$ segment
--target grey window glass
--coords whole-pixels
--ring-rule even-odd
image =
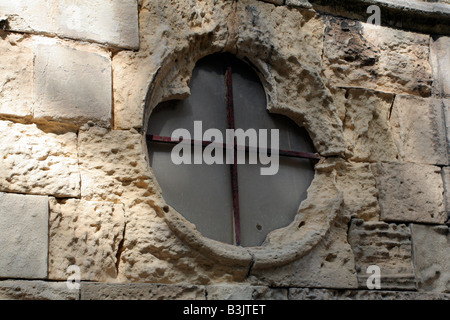
[[[230,172],[226,165],[189,165],[185,164],[177,165],[173,164],[170,157],[172,146],[156,144],[149,144],[149,152],[150,164],[153,169],[158,182],[162,190],[165,201],[191,222],[196,225],[197,229],[205,236],[212,239],[231,244],[234,243],[233,238],[233,223],[231,214],[232,210]]]
[[[172,163],[170,155],[173,145],[148,141],[150,164],[162,189],[165,201],[196,226],[204,236],[227,243],[245,246],[260,246],[268,233],[292,222],[297,212],[300,202],[306,198],[306,191],[314,176],[313,161],[306,159],[280,156],[280,162],[278,174],[271,176],[260,176],[261,165],[245,164],[237,164],[237,178],[230,174],[232,165],[225,164],[221,165],[176,165]],[[191,95],[187,100],[164,102],[153,111],[149,121],[148,130],[150,135],[170,137],[173,131],[180,128],[188,129],[193,137],[193,121],[203,121],[203,131],[209,128],[217,128],[223,132],[230,125],[229,104],[226,97],[230,90],[230,85],[227,81],[226,70],[232,70],[231,75],[235,129],[278,129],[280,136],[280,149],[289,151],[314,152],[313,146],[306,131],[287,117],[271,114],[267,111],[265,93],[254,71],[246,64],[228,55],[213,55],[199,61],[194,70],[190,85]],[[236,205],[233,201],[232,185],[235,179],[237,184],[239,212],[237,224],[233,216]],[[236,238],[236,228],[240,231],[239,244]]]

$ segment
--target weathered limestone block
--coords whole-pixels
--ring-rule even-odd
[[[429,98],[425,99],[418,97],[397,95],[392,109],[391,120],[392,132],[399,151],[399,159],[404,161],[440,165],[446,165],[448,162],[446,132],[444,118],[442,100]]]
[[[359,287],[367,289],[367,279],[373,274],[367,270],[369,266],[375,265],[380,268],[381,276],[380,278],[381,290],[391,289],[410,290],[416,290],[415,277],[412,263],[411,240],[411,233],[409,227],[403,224],[398,225],[381,222],[364,222],[363,220],[353,219],[350,228],[348,238],[354,252],[358,277]]]
[[[373,89],[386,92],[415,94],[427,97],[431,95],[432,76],[431,67],[429,63],[429,36],[345,19],[334,17],[328,17],[324,45],[324,63],[326,68],[325,73],[333,86],[358,87]]]
[[[425,165],[410,163],[378,163],[371,166],[376,179],[379,192],[379,200],[381,211],[381,220],[388,221],[411,222],[436,223],[443,224],[446,220],[446,215],[443,198],[443,185],[440,168],[435,166]]]
[[[0,193],[0,278],[16,278],[39,279],[47,278],[48,235],[48,196],[42,196],[22,195],[14,194]],[[2,293],[0,288],[0,297]]]
[[[210,285],[206,287],[207,300],[287,300],[288,289],[283,288],[271,288],[263,286],[241,285],[229,285],[223,284],[221,285]]]
[[[303,8],[308,9],[312,8],[312,6],[309,2],[308,0],[285,0],[285,4],[286,6],[290,6],[296,8]]]
[[[76,199],[58,200],[51,197],[50,202],[49,278],[55,280],[66,280],[71,274],[67,272],[68,266],[75,265],[80,268],[81,280],[96,281],[105,281],[115,279],[117,275],[116,263],[120,244],[123,239],[125,220],[123,205],[110,202],[93,202]]]
[[[123,282],[147,282],[173,284],[185,282],[198,285],[203,284],[238,282],[244,281],[249,270],[250,256],[247,265],[243,265],[239,259],[243,260],[247,257],[237,257],[236,264],[227,265],[218,263],[215,256],[202,254],[203,249],[187,245],[183,234],[177,233],[171,229],[158,212],[162,208],[156,205],[157,201],[154,196],[136,194],[127,196],[135,202],[126,208],[127,220],[125,239],[119,262],[119,274],[118,281]],[[216,247],[221,248],[224,244],[217,242]],[[241,248],[242,252],[249,256],[245,249]]]
[[[121,203],[134,200],[125,198],[124,192],[133,188],[137,190],[148,187],[150,183],[150,171],[145,157],[144,148],[142,144],[142,136],[135,131],[123,131],[115,130],[111,131],[104,128],[96,127],[80,130],[78,138],[79,158],[81,177],[81,194],[84,199],[101,201],[105,200],[117,203]]]
[[[6,280],[4,281],[0,281],[0,300],[79,300],[79,290],[68,290],[66,282],[31,281],[21,280]]]
[[[203,286],[185,285],[141,284],[125,284],[97,283],[81,282],[81,300],[205,300],[205,289]]]
[[[411,228],[414,256],[414,264],[417,277],[419,290],[450,293],[450,235],[448,226],[430,226],[415,224],[411,224]]]
[[[261,80],[267,94],[267,107],[269,111],[287,116],[294,120],[300,126],[304,126],[310,135],[318,152],[323,155],[342,155],[345,151],[345,141],[342,131],[342,124],[337,115],[337,110],[331,94],[326,86],[322,77],[322,67],[321,60],[323,44],[323,35],[325,26],[322,18],[311,12],[296,10],[283,6],[275,6],[263,2],[244,0],[237,3],[237,18],[239,22],[234,31],[236,39],[237,56],[251,62],[259,71]]]
[[[32,117],[32,99],[33,77],[33,52],[25,35],[19,34],[10,34],[0,31],[0,54],[1,58],[0,69],[0,117],[3,118],[12,116],[19,117]]]
[[[394,142],[389,121],[391,107],[394,99],[394,95],[386,93],[354,88],[356,89],[336,89],[334,93],[335,101],[339,111],[339,116],[343,124],[344,134],[347,144],[348,153],[352,155],[350,159],[354,161],[364,161],[368,162],[379,161],[390,161],[395,160],[398,154],[397,148]]]
[[[136,53],[121,53],[114,56],[113,60],[115,125],[116,129],[144,128],[153,108],[161,101],[186,98],[189,93],[189,81],[196,62],[204,56],[218,52],[231,52],[254,66],[259,72],[268,97],[268,108],[271,112],[285,114],[308,129],[318,151],[324,155],[336,155],[345,153],[345,142],[342,132],[342,125],[337,116],[333,99],[321,76],[321,63],[324,23],[320,17],[311,12],[304,12],[259,1],[220,2],[183,0],[174,2],[143,1],[139,23],[144,31],[141,35],[141,50]],[[135,70],[140,70],[137,77],[131,76]],[[166,17],[162,22],[160,16]]]
[[[337,290],[321,289],[299,288],[289,288],[289,299],[292,300],[446,300],[450,299],[450,294],[443,294],[427,292],[395,291],[371,290]]]
[[[345,215],[349,217],[362,219],[367,221],[372,220],[379,221],[380,209],[378,202],[378,190],[376,187],[376,181],[370,168],[370,165],[366,163],[355,163],[340,161],[336,168],[337,172],[336,181],[338,189],[343,191],[344,199],[343,209]]]
[[[65,0],[17,0],[13,1],[1,1],[0,6],[0,12],[8,18],[7,30],[55,35],[85,41],[92,41],[115,47],[130,49],[137,49],[139,45],[138,14],[136,0],[114,0],[110,1],[100,0],[85,0],[76,2]]]
[[[206,55],[221,51],[226,47],[229,35],[228,24],[228,18],[232,12],[234,3],[230,1],[197,1],[189,0],[167,1],[153,1],[145,0],[142,4],[139,16],[140,32],[140,47],[138,52],[120,52],[113,57],[114,113],[114,128],[121,129],[141,128],[145,122],[144,111],[146,100],[151,98],[152,107],[156,106],[160,101],[169,97],[173,98],[186,97],[189,93],[188,85],[192,70],[197,60]],[[165,81],[160,92],[156,92],[161,81]],[[166,81],[162,80],[167,77]]]
[[[180,240],[169,227],[161,216],[164,205],[161,205],[157,195],[159,188],[148,165],[146,158],[146,148],[143,144],[142,136],[134,131],[111,131],[103,128],[93,127],[79,132],[79,151],[82,187],[82,198],[91,201],[108,201],[116,203],[123,203],[126,217],[126,230],[124,236],[123,248],[118,255],[118,280],[122,282],[146,282],[169,283],[187,282],[198,284],[204,284],[214,282],[243,281],[248,271],[248,266],[222,266],[210,257],[203,256]]]
[[[430,58],[433,69],[434,83],[433,87],[435,95],[450,97],[450,37],[441,36],[441,37],[432,39],[430,45]]]
[[[113,71],[114,125],[114,129],[122,129],[141,128],[143,125],[144,108],[147,95],[148,87],[146,84],[149,80],[154,78],[158,68],[155,63],[151,61],[152,57],[145,53],[138,54],[134,52],[122,51],[113,57],[112,63]]]
[[[268,234],[262,246],[247,248],[252,255],[253,261],[252,272],[263,277],[270,279],[271,275],[267,275],[267,270],[271,270],[272,267],[281,267],[280,272],[274,276],[279,276],[283,271],[283,265],[287,270],[286,274],[291,276],[284,279],[287,281],[296,281],[295,273],[296,269],[293,265],[296,261],[300,261],[322,242],[325,241],[327,235],[334,226],[336,221],[340,220],[344,199],[343,192],[338,189],[336,181],[336,165],[335,160],[331,159],[315,166],[316,172],[313,180],[307,191],[307,198],[301,202],[297,214],[292,222],[287,226],[273,231]],[[342,244],[341,257],[345,256],[346,250],[345,244]],[[318,255],[323,255],[323,251],[319,251],[310,259],[316,259]],[[336,236],[337,242],[343,240],[340,236]],[[262,271],[258,274],[259,268]],[[347,269],[343,270],[343,272],[347,272]]]
[[[80,175],[78,167],[76,133],[67,133],[62,135],[48,134],[38,129],[36,125],[28,125],[18,124],[7,121],[0,121],[0,191],[34,194],[45,194],[60,197],[78,197],[80,193]]]
[[[111,95],[111,65],[109,57],[56,44],[49,45],[38,45],[36,51],[35,66],[34,117],[38,120],[66,122],[77,127],[89,121],[101,126],[109,127],[111,119]]]
[[[327,234],[320,243],[307,254],[296,261],[285,266],[256,270],[252,270],[250,281],[255,284],[262,285],[288,287],[316,287],[339,288],[358,288],[355,266],[355,262],[351,248],[347,240],[347,219],[343,217],[338,217]]]

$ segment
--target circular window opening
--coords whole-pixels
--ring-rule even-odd
[[[306,130],[284,116],[268,113],[266,106],[266,95],[258,77],[249,65],[228,54],[215,54],[202,59],[196,64],[190,83],[191,95],[187,100],[163,102],[154,109],[149,119],[147,141],[150,165],[162,190],[165,202],[195,225],[198,231],[205,237],[226,243],[247,247],[260,246],[271,231],[287,226],[295,219],[300,203],[307,197],[307,190],[314,177],[314,162],[317,158],[313,145]],[[190,160],[180,164],[175,164],[171,155],[177,145],[179,156]],[[201,160],[201,154],[206,151],[216,159],[224,159],[211,164]],[[184,129],[190,136],[172,140],[172,133],[178,129]],[[275,137],[272,130],[278,130],[278,156],[272,148]],[[277,170],[275,174],[263,175],[261,169],[271,167]],[[207,136],[208,128],[222,134],[223,139],[216,139],[220,135]],[[238,128],[247,134],[243,139],[236,139]],[[234,129],[235,137],[227,140],[227,133]],[[266,137],[266,149],[260,146]],[[266,155],[264,164],[259,155]],[[260,128],[268,134],[261,134]]]

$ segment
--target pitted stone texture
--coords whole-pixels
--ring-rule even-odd
[[[399,151],[399,159],[404,161],[438,165],[446,165],[448,162],[446,132],[444,117],[442,100],[429,98],[426,99],[418,97],[397,95],[395,99],[392,110],[391,119],[392,132]]]
[[[325,26],[322,18],[311,12],[296,10],[283,6],[275,6],[262,2],[245,0],[238,2],[236,15],[239,22],[233,31],[236,38],[236,50],[238,57],[251,62],[259,71],[261,80],[267,94],[267,107],[269,111],[287,116],[294,120],[300,126],[304,126],[310,135],[317,151],[323,155],[342,155],[345,151],[345,141],[342,130],[342,124],[337,115],[337,110],[331,94],[323,81],[321,60],[323,44],[323,35]]]
[[[48,235],[48,196],[42,196],[22,195],[1,193],[0,195],[0,278],[16,278],[39,279],[47,278]]]
[[[125,239],[119,262],[119,274],[118,281],[123,282],[147,282],[173,284],[184,282],[199,285],[215,283],[241,282],[245,280],[250,264],[250,257],[247,258],[248,263],[243,265],[241,261],[247,257],[236,257],[236,265],[227,265],[217,262],[217,256],[202,254],[202,248],[193,247],[186,244],[185,234],[175,233],[161,216],[161,207],[157,206],[155,197],[142,194],[136,194],[127,196],[134,202],[126,208],[127,220]],[[220,249],[224,245],[218,241],[215,245]],[[249,256],[246,250],[241,248],[244,253]]]
[[[294,275],[297,271],[294,264],[301,260],[325,239],[341,215],[344,199],[343,192],[337,188],[335,164],[337,163],[332,159],[316,165],[315,177],[307,191],[308,196],[300,205],[297,214],[292,222],[286,227],[275,230],[268,234],[262,246],[248,248],[253,258],[252,272],[256,275],[260,275],[269,281],[273,281],[272,275],[266,271],[273,267],[280,267],[274,277],[280,277],[285,267],[289,276],[285,277],[284,281],[297,281]],[[345,243],[341,244],[341,258],[347,253]],[[315,259],[319,260],[318,256],[325,253],[319,250],[311,259],[318,263]],[[351,264],[343,270],[344,274],[351,268]],[[343,240],[338,233],[336,242]],[[348,281],[344,275],[341,281]],[[311,277],[311,281],[318,280]],[[323,268],[324,273],[328,271]],[[337,264],[342,261],[338,260]]]
[[[289,299],[292,300],[446,300],[450,299],[450,294],[442,294],[427,292],[389,291],[377,290],[338,290],[320,289],[298,288],[289,288]]]
[[[131,49],[137,49],[139,45],[138,14],[136,0],[84,0],[76,2],[65,0],[16,0],[14,1],[3,1],[0,5],[0,12],[8,18],[8,30],[15,31],[56,35],[73,39],[98,42],[110,46]]]
[[[418,280],[418,286],[419,290],[428,291],[443,292],[450,293],[450,235],[448,226],[430,226],[415,224],[411,224],[411,228],[414,256],[414,262],[415,270]]]
[[[347,142],[347,149],[351,160],[356,161],[374,162],[375,161],[391,161],[397,158],[398,152],[393,138],[389,121],[391,107],[394,99],[394,95],[375,91],[360,89],[336,89],[334,93],[335,102],[338,107],[340,117],[343,124],[345,138]]]
[[[38,120],[65,122],[78,126],[90,121],[101,126],[109,127],[111,119],[111,65],[109,57],[56,44],[46,45],[37,45],[35,63],[35,83],[34,98],[35,102],[34,117]]]
[[[115,130],[111,131],[104,128],[97,127],[93,127],[86,130],[80,130],[78,138],[79,158],[82,186],[81,194],[83,198],[87,200],[100,201],[104,200],[119,203],[133,201],[124,196],[125,192],[132,189],[137,191],[148,188],[151,183],[150,171],[146,159],[142,142],[142,136],[135,131],[123,131]]]
[[[440,224],[445,223],[447,217],[444,206],[443,191],[443,183],[441,175],[441,169],[435,166],[410,163],[378,163],[371,166],[376,179],[379,192],[379,200],[381,211],[381,220],[388,221],[411,222],[435,223]]]
[[[308,9],[312,8],[312,6],[309,2],[308,0],[285,0],[285,4],[286,6],[290,6],[296,8],[303,8]]]
[[[239,285],[227,285],[214,285],[206,286],[207,300],[287,300],[287,296],[288,290],[284,288],[271,288],[263,286]]]
[[[441,36],[441,37],[431,40],[430,47],[431,63],[433,68],[434,84],[434,93],[439,96],[450,97],[450,37]]]
[[[204,256],[184,243],[175,234],[164,220],[162,216],[163,206],[157,195],[159,188],[148,165],[146,158],[146,148],[143,144],[143,137],[135,131],[112,131],[97,127],[93,127],[79,132],[79,151],[83,199],[94,201],[108,201],[116,203],[123,203],[126,217],[126,229],[124,237],[123,249],[118,256],[118,280],[122,282],[143,282],[170,283],[189,282],[195,284],[204,284],[218,282],[242,281],[247,273],[251,258],[245,249],[241,249],[248,255],[248,263],[244,266],[226,266],[218,264],[216,260]]]
[[[30,194],[42,194],[60,197],[78,197],[80,193],[80,176],[78,165],[76,139],[76,133],[67,133],[62,135],[48,134],[38,129],[36,125],[28,125],[18,124],[7,121],[0,121],[0,191]]]
[[[144,111],[147,98],[151,98],[152,108],[165,98],[186,98],[190,91],[188,85],[191,73],[197,60],[211,53],[223,51],[228,41],[228,17],[231,13],[234,5],[233,1],[215,1],[211,0],[203,1],[189,0],[167,1],[156,1],[144,0],[142,4],[139,16],[140,32],[140,48],[138,52],[122,51],[113,57],[114,111],[114,125],[116,129],[140,128],[145,124]],[[161,92],[154,92],[163,80]]]
[[[381,222],[365,222],[362,220],[354,219],[351,224],[348,237],[355,256],[359,287],[367,289],[367,280],[373,274],[367,271],[369,266],[375,265],[379,267],[381,272],[380,283],[381,281],[381,290],[391,289],[412,290],[416,290],[415,277],[412,262],[412,258],[411,233],[409,227],[403,224],[398,225]]]
[[[255,284],[286,287],[316,287],[339,288],[358,288],[355,266],[355,262],[351,248],[347,240],[347,219],[343,217],[338,217],[327,234],[322,241],[307,254],[296,261],[285,266],[256,270],[252,270],[250,281]]]
[[[366,163],[355,163],[339,161],[336,169],[337,171],[337,175],[336,180],[338,189],[343,191],[344,197],[344,207],[343,205],[344,215],[349,217],[362,219],[367,221],[372,220],[379,221],[380,213],[380,208],[378,202],[378,190],[376,187],[376,181],[370,168],[370,165]]]
[[[105,281],[115,279],[117,275],[116,263],[120,244],[123,239],[125,220],[123,205],[105,202],[93,202],[75,199],[59,200],[50,198],[50,229],[49,252],[49,279],[56,280],[66,280],[71,274],[67,272],[68,266],[75,265],[80,268],[81,280],[96,281]]]
[[[97,283],[81,282],[81,300],[205,300],[205,290],[204,286],[182,285],[144,284],[119,284]]]
[[[4,118],[12,116],[19,117],[32,117],[32,105],[33,71],[33,51],[26,36],[19,34],[10,34],[0,31],[0,54],[1,58],[0,69],[0,117]]]
[[[161,101],[186,98],[189,94],[189,83],[192,71],[197,61],[204,56],[218,52],[233,52],[241,59],[250,63],[259,72],[268,97],[268,108],[271,112],[284,114],[307,128],[318,151],[324,155],[342,155],[345,151],[345,142],[342,131],[342,124],[338,118],[333,99],[322,78],[321,57],[322,53],[324,24],[321,18],[313,13],[296,10],[259,1],[220,2],[183,0],[175,2],[144,1],[140,15],[141,35],[141,50],[136,53],[119,53],[113,57],[115,126],[116,129],[144,128],[152,111]],[[167,18],[161,23],[160,15]],[[138,71],[138,76],[133,75]]]
[[[0,300],[79,300],[79,290],[68,290],[66,282],[31,281],[21,280],[6,280],[4,281],[0,281]]]
[[[429,63],[429,36],[374,25],[335,17],[328,17],[324,45],[324,64],[326,68],[325,74],[333,86],[358,87],[373,89],[386,92],[414,94],[427,97],[431,95],[432,75],[431,67]]]

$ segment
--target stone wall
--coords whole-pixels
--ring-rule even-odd
[[[394,299],[450,299],[450,173],[448,143],[450,136],[450,53],[450,7],[447,0],[437,3],[394,1],[370,1],[381,6],[382,27],[367,23],[367,8],[369,1],[356,0],[324,5],[323,1],[193,0],[97,0],[81,1],[0,1],[0,207],[0,299]],[[162,101],[186,98],[189,94],[189,82],[196,60],[215,52],[229,52],[254,66],[266,91],[269,111],[286,115],[307,129],[318,152],[325,158],[316,166],[315,178],[291,225],[270,233],[262,247],[246,248],[219,243],[204,237],[165,201],[148,161],[145,137],[147,121],[154,107]],[[368,289],[373,264],[381,269],[381,289]],[[70,265],[80,269],[81,287],[70,290],[65,281],[74,275]],[[345,3],[353,3],[352,9],[345,10]],[[436,20],[432,27],[425,18]]]

